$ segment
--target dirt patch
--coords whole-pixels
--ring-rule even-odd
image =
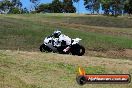
[[[111,50],[103,52],[101,51],[90,51],[86,52],[86,55],[94,56],[103,57],[109,57],[114,58],[112,57],[117,58],[127,58],[132,60],[131,57],[132,59],[132,49],[126,49],[122,50],[118,50],[118,51]]]
[[[130,49],[124,49],[126,50],[116,51],[109,51],[107,52],[108,56],[114,55],[113,56],[126,57],[130,57],[131,59],[132,55],[132,50]]]

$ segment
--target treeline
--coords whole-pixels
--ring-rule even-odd
[[[76,9],[73,5],[73,1],[71,0],[64,0],[62,1],[58,0],[54,0],[50,3],[46,4],[41,4],[37,7],[35,11],[38,13],[42,12],[55,13],[75,13],[76,11]]]
[[[0,13],[11,13],[15,14],[30,13],[42,13],[40,12],[45,13],[74,13],[76,12],[76,8],[74,7],[73,3],[78,3],[78,5],[80,0],[54,0],[50,3],[44,4],[45,3],[40,3],[40,0],[31,0],[29,1],[33,4],[33,8],[29,10],[29,8],[27,9],[28,8],[23,8],[22,2],[19,0],[0,0]],[[132,0],[84,0],[84,5],[87,10],[92,14],[100,14],[116,16],[126,13],[128,14],[132,14]]]
[[[16,14],[29,13],[28,9],[26,8],[22,8],[22,2],[19,0],[1,0],[0,3],[0,13],[8,14],[12,13],[10,14]]]
[[[55,13],[74,13],[76,12],[76,8],[74,7],[73,2],[72,0],[62,0],[64,1],[57,0],[53,0],[51,3],[45,4],[38,2],[41,0],[30,0],[30,1],[32,4],[32,9],[23,8],[23,6],[21,0],[0,0],[0,13],[12,14],[16,14],[29,13],[38,13],[42,12]]]
[[[93,14],[95,13],[100,14],[99,10],[102,9],[104,15],[111,15],[115,16],[120,15],[125,13],[132,14],[132,0],[84,0],[84,4],[86,9],[90,11],[91,11],[92,15]]]

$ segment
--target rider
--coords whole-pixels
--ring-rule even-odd
[[[54,31],[52,35],[48,37],[51,37],[55,39],[57,39],[57,40],[54,44],[53,42],[53,46],[58,47],[68,46],[64,49],[63,48],[63,52],[67,52],[70,48],[71,42],[71,38],[70,38],[67,36],[61,33],[61,31],[60,31],[56,30],[58,31]]]

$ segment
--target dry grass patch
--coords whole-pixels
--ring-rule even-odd
[[[128,73],[132,74],[132,61],[128,60],[123,60],[106,58],[94,57],[85,56],[81,57],[68,55],[63,55],[48,53],[31,52],[15,51],[11,51],[9,50],[3,51],[4,50],[0,51],[0,86],[3,88],[7,87],[14,88],[60,88],[80,88],[80,87],[76,82],[75,80],[78,66],[81,66],[85,68],[87,73],[101,74],[104,73],[117,73],[115,74],[124,73]],[[130,84],[121,85],[119,84],[108,84],[102,85],[104,84],[97,85],[99,84],[89,84],[81,87],[84,88],[96,88],[94,87],[103,88],[127,88],[131,88],[132,86],[131,82]]]

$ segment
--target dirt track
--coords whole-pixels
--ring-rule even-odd
[[[92,56],[96,56],[99,57],[97,56],[102,57],[106,57],[115,58],[119,58],[117,59],[123,58],[127,59],[132,60],[132,50],[130,49],[125,49],[123,50],[117,50],[116,52],[116,50],[102,51],[91,51],[93,50],[89,51],[89,49],[87,53],[86,51],[86,55],[87,55],[90,56],[88,55]]]

